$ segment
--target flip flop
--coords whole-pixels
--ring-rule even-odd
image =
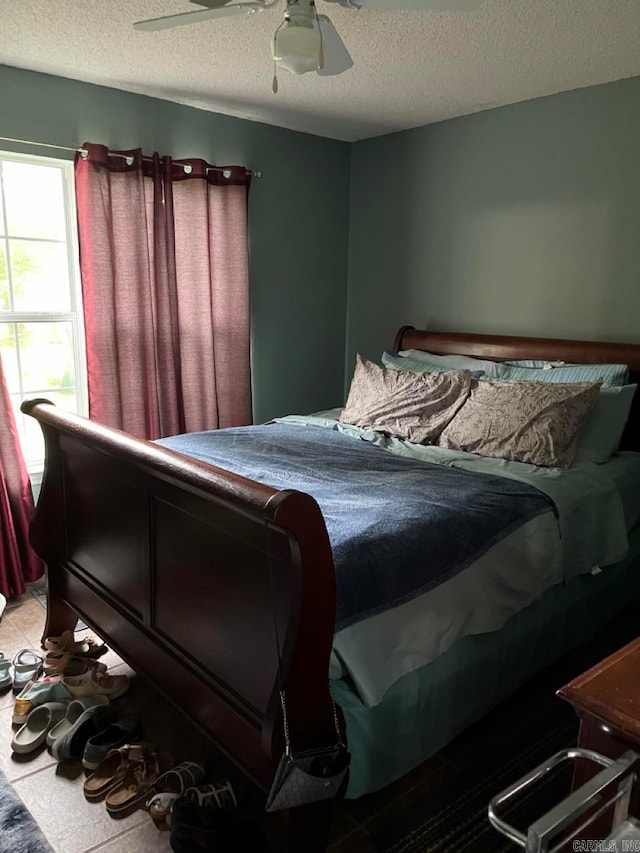
[[[0,651],[0,691],[3,691],[11,687],[12,681],[11,676],[9,673],[9,669],[11,664],[9,660],[5,658],[4,654]]]
[[[36,681],[42,671],[43,661],[42,657],[33,651],[28,649],[23,649],[16,654],[13,661],[14,672],[13,679],[13,692],[20,693],[27,683],[32,680]]]
[[[145,802],[164,768],[169,768],[173,762],[170,753],[151,753],[142,761],[134,761],[130,762],[121,781],[107,793],[105,800],[106,810],[114,817],[123,816]]]
[[[44,744],[48,732],[67,712],[67,703],[57,702],[51,702],[37,706],[29,715],[24,725],[17,731],[12,740],[11,746],[13,751],[20,754],[27,754],[34,751]]]

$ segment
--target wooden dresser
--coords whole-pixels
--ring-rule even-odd
[[[640,754],[640,638],[638,638],[569,683],[558,691],[558,695],[573,706],[580,719],[578,746],[592,750],[615,760],[630,748]],[[573,783],[574,791],[601,769],[591,763],[580,761],[576,764]],[[640,799],[637,785],[629,813],[640,818]],[[607,820],[597,824],[607,835]]]

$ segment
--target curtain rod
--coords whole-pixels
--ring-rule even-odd
[[[4,137],[0,137],[0,142],[8,142],[39,147],[49,148],[77,153],[79,153],[83,159],[87,157],[89,153],[87,149],[80,147],[71,147],[14,138]],[[108,151],[108,155],[124,158],[128,166],[132,165],[134,161],[132,156],[116,152]],[[206,171],[221,171],[226,179],[231,176],[231,171],[223,167],[207,167]],[[262,172],[246,169],[246,173],[251,176],[257,178],[262,178]],[[191,164],[180,164],[186,174],[190,174],[192,170]],[[143,159],[148,160],[153,159],[143,155]]]

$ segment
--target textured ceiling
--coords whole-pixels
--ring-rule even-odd
[[[57,0],[0,0],[0,63],[87,81],[338,139],[353,140],[413,127],[506,104],[640,74],[640,0],[487,0],[480,10],[465,13],[353,11],[318,0],[319,11],[329,15],[354,58],[355,66],[339,77],[293,76],[282,70],[278,95],[271,93],[270,39],[283,14],[284,4],[250,16],[239,16],[153,33],[133,31],[132,22],[198,8],[183,0]]]

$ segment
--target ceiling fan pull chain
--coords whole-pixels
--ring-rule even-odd
[[[274,70],[272,82],[272,92],[276,95],[278,91],[277,68],[275,60],[273,64]]]

